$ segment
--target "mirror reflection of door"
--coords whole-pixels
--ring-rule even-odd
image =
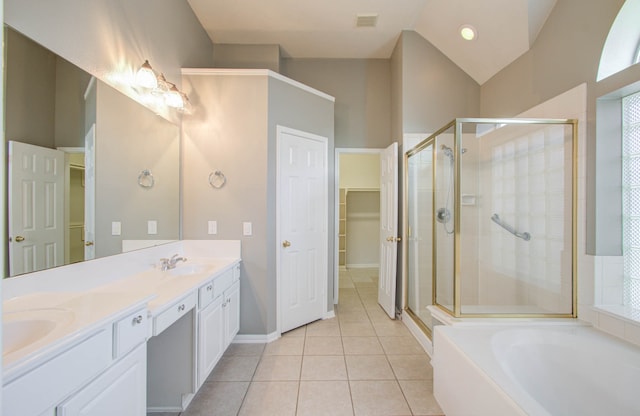
[[[9,272],[10,276],[40,270],[64,264],[64,153],[61,151],[13,141],[9,141],[8,151],[9,169],[8,174],[9,230]]]
[[[83,226],[84,260],[95,259],[95,141],[96,137],[95,132],[95,124],[94,122],[85,137],[84,160],[84,219]]]

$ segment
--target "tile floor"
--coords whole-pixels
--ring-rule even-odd
[[[252,416],[273,415],[338,416],[345,415],[368,416],[442,415],[441,411],[432,393],[432,369],[428,356],[402,323],[389,319],[377,303],[377,269],[352,269],[341,272],[339,302],[335,318],[315,322],[287,333],[277,341],[267,344],[232,344],[226,352],[188,408],[180,416],[220,416],[233,415]]]

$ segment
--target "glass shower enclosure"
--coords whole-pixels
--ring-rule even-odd
[[[577,122],[572,120],[511,119],[456,119],[405,153],[405,210],[404,214],[406,275],[405,310],[429,333],[432,327],[432,318],[428,307],[432,305],[454,317],[576,317],[576,299],[575,271],[576,211]]]

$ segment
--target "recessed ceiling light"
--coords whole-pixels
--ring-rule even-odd
[[[466,24],[460,27],[460,35],[461,35],[463,39],[470,41],[476,39],[477,35],[477,31],[473,26]]]

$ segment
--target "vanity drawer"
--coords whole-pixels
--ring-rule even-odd
[[[195,307],[197,300],[198,294],[194,289],[190,294],[173,304],[166,310],[155,317],[154,322],[153,335],[155,336],[159,334]]]
[[[147,328],[147,313],[146,309],[141,309],[114,323],[114,348],[113,357],[117,358],[122,356],[130,351],[135,347],[146,340]]]
[[[234,281],[234,270],[233,268],[224,272],[218,276],[214,280],[214,299],[221,295]]]
[[[199,309],[206,307],[214,298],[214,282],[210,280],[207,284],[199,288]]]

